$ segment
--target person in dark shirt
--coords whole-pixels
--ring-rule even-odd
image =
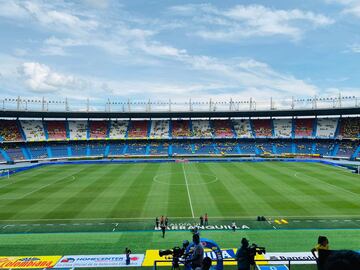
[[[206,212],[204,217],[205,225],[206,227],[208,224],[208,215]]]
[[[156,217],[155,222],[156,229],[159,228],[159,219],[160,218]]]
[[[246,238],[242,238],[241,243],[241,247],[238,249],[236,254],[235,257],[237,261],[237,264],[238,270],[250,270],[250,261],[249,254],[248,250],[249,244],[248,240]]]
[[[164,223],[163,222],[160,226],[162,233],[162,237],[165,238],[165,235],[166,227]]]
[[[204,219],[202,215],[200,217],[200,226],[203,226],[204,224]]]
[[[168,225],[168,221],[169,223],[168,217],[165,217],[165,225],[167,228]]]

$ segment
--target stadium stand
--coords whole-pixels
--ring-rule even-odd
[[[42,159],[49,158],[47,148],[47,146],[42,144],[33,144],[31,145],[27,145],[27,148],[29,152],[31,160],[32,159]]]
[[[232,124],[230,120],[213,120],[212,122],[213,124],[214,136],[218,138],[233,138],[234,136],[234,134],[232,128]]]
[[[268,137],[272,137],[272,131],[271,120],[269,119],[255,119],[257,120],[252,120],[254,132],[255,132],[255,136],[258,138]]]
[[[21,132],[17,123],[15,120],[1,120],[0,123],[0,132],[1,140],[4,141],[9,141],[13,142],[22,141],[24,140],[21,134]]]
[[[316,137],[321,138],[334,138],[338,123],[338,119],[336,118],[318,118],[317,122]]]
[[[148,154],[147,151],[147,143],[145,142],[129,142],[127,146],[126,153],[126,155],[144,155]]]
[[[172,136],[173,138],[190,137],[191,135],[190,124],[188,120],[175,120],[171,122],[172,126]]]
[[[146,138],[148,133],[148,121],[131,121],[130,124],[128,134],[128,138]]]
[[[312,154],[313,142],[308,140],[300,140],[295,143],[296,149],[296,153],[299,154]]]
[[[265,142],[259,141],[261,142],[257,142],[255,145],[258,151],[258,154],[264,154],[266,155],[273,154],[273,147],[271,142],[269,142],[263,141]]]
[[[194,143],[194,154],[215,154],[215,149],[213,143],[208,141],[202,141],[204,142],[200,142]]]
[[[274,130],[274,136],[278,138],[291,138],[292,136],[292,119],[275,119],[273,120]]]
[[[218,151],[218,153],[223,155],[227,154],[228,155],[235,154],[239,154],[239,150],[238,145],[236,142],[229,142],[224,141],[220,142],[216,142],[215,146]]]
[[[86,140],[87,138],[87,128],[88,124],[87,121],[68,121],[70,137],[70,140]]]
[[[320,155],[325,156],[332,156],[334,151],[335,145],[334,141],[322,140],[315,143],[315,150],[314,152]]]
[[[129,122],[130,121],[122,120],[120,121],[111,121],[110,124],[109,139],[122,139],[126,138]]]
[[[194,151],[191,143],[186,141],[182,142],[176,142],[172,143],[172,155],[186,155],[193,154],[193,150]]]
[[[295,119],[295,137],[298,138],[312,137],[313,133],[314,119],[306,118],[302,119]]]
[[[354,152],[359,145],[359,142],[357,141],[342,141],[339,143],[339,147],[338,150],[336,154],[336,156],[343,157],[351,157],[354,153]]]
[[[66,132],[66,125],[65,121],[46,121],[45,124],[48,136],[48,140],[66,140],[67,137]]]
[[[158,142],[153,142],[151,143],[150,144],[150,155],[168,155],[169,149],[169,143],[167,142],[162,143]]]
[[[192,125],[193,137],[198,138],[211,138],[212,136],[212,131],[210,125],[209,120],[192,120]]]
[[[80,142],[76,143],[71,143],[71,155],[76,157],[77,156],[87,156],[87,143],[83,142]]]
[[[21,126],[25,134],[27,142],[28,141],[44,141],[46,140],[44,128],[42,121],[38,120],[22,120],[21,122],[20,120]]]
[[[342,138],[359,138],[360,136],[360,118],[356,117],[352,117],[354,118],[341,118],[340,121],[340,130],[339,137]]]
[[[90,135],[90,139],[105,139],[107,134],[108,126],[108,122],[106,121],[90,121],[89,123]]]
[[[50,150],[53,158],[57,158],[68,157],[69,155],[68,147],[68,143],[60,142],[56,142],[58,143],[53,143],[49,145]]]
[[[293,153],[292,144],[292,142],[288,140],[285,140],[283,141],[278,140],[274,142],[275,144],[276,153],[279,154],[289,154]]]
[[[105,156],[106,145],[107,145],[106,143],[102,142],[95,142],[93,143],[88,143],[89,155],[90,156]]]
[[[113,156],[124,155],[125,153],[126,147],[127,147],[125,143],[116,143],[114,142],[109,144],[109,149],[108,156]]]
[[[29,159],[31,158],[29,157],[24,156],[24,153],[21,146],[19,145],[4,145],[3,148],[3,150],[5,150],[11,160],[15,161],[19,161]]]
[[[233,124],[236,135],[239,138],[254,138],[250,122],[250,120],[244,120],[236,119],[238,120],[233,120]]]
[[[169,121],[167,120],[153,120],[151,124],[150,137],[150,138],[161,139],[169,138]]]
[[[256,150],[255,141],[246,141],[248,140],[239,142],[239,146],[240,154],[249,154],[254,155],[256,154]]]

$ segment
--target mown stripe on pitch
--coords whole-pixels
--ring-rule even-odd
[[[217,202],[218,208],[222,215],[224,216],[237,214],[238,215],[245,214],[247,213],[246,209],[237,199],[238,194],[233,194],[223,178],[219,178],[221,180],[209,185],[203,185],[203,188],[208,190],[215,202]],[[201,163],[203,164],[198,164],[201,172],[215,174],[213,164]],[[202,196],[199,193],[198,196]]]
[[[9,219],[15,216],[21,216],[20,213],[22,213],[35,204],[47,199],[48,195],[56,192],[64,186],[64,180],[72,176],[75,172],[71,172],[71,175],[66,174],[52,183],[49,181],[51,184],[39,189],[27,196],[21,199],[11,201],[5,204],[2,204],[0,210],[0,218],[4,220]],[[31,210],[30,212],[25,212],[25,216],[28,216],[34,218],[34,214]],[[86,170],[86,167],[81,166],[79,169],[80,172]],[[48,175],[45,177],[50,180],[54,176]]]
[[[165,174],[166,175],[170,175],[171,165],[166,163],[159,163],[159,167],[157,169],[151,176],[151,186],[149,192],[144,199],[144,204],[142,209],[140,209],[140,217],[154,217],[154,221],[156,216],[163,215],[168,215],[167,210],[167,202],[166,198],[167,198],[169,191],[168,192],[169,185],[159,183],[154,181],[154,177]]]
[[[304,208],[315,215],[323,211],[328,208],[331,209],[328,203],[322,200],[319,195],[324,193],[324,191],[318,191],[314,193],[314,186],[312,182],[310,185],[305,181],[298,179],[294,177],[294,171],[269,164],[265,164],[266,172],[270,175],[279,175],[283,176],[278,178],[279,185],[285,193],[291,195],[294,200],[302,204]],[[326,194],[326,196],[330,196],[330,194]]]
[[[275,208],[283,215],[289,215],[294,213],[302,215],[309,214],[308,210],[304,208],[302,203],[299,203],[293,200],[292,196],[282,191],[277,178],[272,176],[266,172],[263,172],[262,169],[264,168],[262,164],[247,163],[245,164],[241,164],[245,167],[242,169],[248,170],[248,171],[258,183],[262,183],[259,187],[259,196],[263,196],[264,200]]]
[[[106,165],[95,168],[96,174],[92,171],[82,177],[82,179],[78,179],[79,183],[81,180],[81,188],[76,189],[74,193],[67,194],[66,199],[62,201],[59,205],[50,212],[42,216],[42,218],[47,219],[55,218],[58,216],[62,216],[70,219],[78,217],[79,213],[84,213],[85,216],[90,217],[92,215],[86,215],[87,210],[86,209],[100,194],[108,186],[107,176],[111,175],[113,170],[116,170],[116,167]],[[110,178],[110,181],[115,181],[114,179]]]
[[[252,209],[248,213],[255,216],[262,215],[266,216],[271,215],[273,216],[280,215],[280,212],[265,200],[261,194],[258,194],[259,190],[259,185],[263,185],[255,181],[253,174],[249,173],[248,170],[243,169],[241,170],[233,163],[229,163],[227,164],[223,164],[223,167],[231,174],[235,177],[236,181],[232,181],[231,186],[235,188],[239,191],[239,196],[243,196],[247,199],[245,204],[248,210]]]
[[[218,205],[222,204],[215,199],[207,186],[213,185],[217,185],[215,184],[219,181],[223,181],[221,172],[220,174],[217,168],[216,173],[208,168],[215,168],[216,164],[214,163],[209,163],[204,166],[204,163],[194,163],[193,166],[198,174],[200,179],[201,178],[203,182],[206,182],[204,178],[200,174],[213,174],[218,180],[215,182],[208,184],[201,185],[197,186],[193,186],[189,187],[193,190],[195,188],[197,196],[194,199],[194,209],[198,208],[200,214],[208,213],[210,216],[210,218],[214,216],[223,216],[222,212]]]
[[[114,205],[110,213],[110,217],[119,217],[123,216],[128,217],[135,217],[139,216],[139,212],[145,202],[143,198],[149,191],[151,187],[152,183],[152,178],[149,172],[152,166],[158,167],[159,164],[147,164],[140,170],[139,165],[135,168],[139,170],[139,173],[130,181],[130,185],[124,190],[122,194]]]

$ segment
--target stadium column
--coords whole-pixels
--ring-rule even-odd
[[[5,150],[1,149],[0,148],[0,152],[6,161],[10,162],[11,160],[11,159],[8,155]]]
[[[314,120],[313,127],[312,137],[316,138],[314,137],[316,137],[317,129],[317,125],[318,121],[317,116]]]
[[[355,159],[359,154],[360,150],[360,145],[359,145],[352,156],[351,159]]]

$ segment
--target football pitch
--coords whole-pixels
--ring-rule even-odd
[[[293,162],[191,162],[163,163],[90,164],[52,165],[40,167],[12,175],[10,179],[2,178],[0,184],[0,240],[5,243],[10,239],[18,239],[24,243],[31,233],[43,233],[48,240],[69,231],[72,239],[83,236],[74,236],[74,232],[81,232],[94,243],[100,241],[100,235],[109,232],[103,239],[121,237],[125,241],[129,241],[141,251],[149,247],[166,248],[175,243],[175,237],[188,232],[188,226],[198,222],[200,215],[208,213],[210,226],[207,234],[213,234],[228,245],[239,242],[240,233],[270,240],[273,234],[288,238],[306,236],[313,237],[309,241],[314,242],[320,230],[339,238],[339,241],[350,240],[352,248],[360,248],[359,240],[354,239],[354,234],[358,235],[360,226],[360,177],[344,169],[319,163]],[[155,217],[167,216],[174,232],[167,232],[174,237],[158,243],[160,233],[154,230]],[[234,220],[238,227],[236,240],[230,236],[220,236]],[[150,238],[146,246],[142,245],[139,237]],[[256,216],[265,216],[268,221],[257,221]],[[286,249],[286,239],[282,239],[282,247]],[[42,234],[34,234],[35,239],[40,239]],[[50,249],[44,248],[40,253],[45,253]],[[280,240],[278,239],[272,243],[277,244]],[[51,236],[52,231],[58,233]]]

